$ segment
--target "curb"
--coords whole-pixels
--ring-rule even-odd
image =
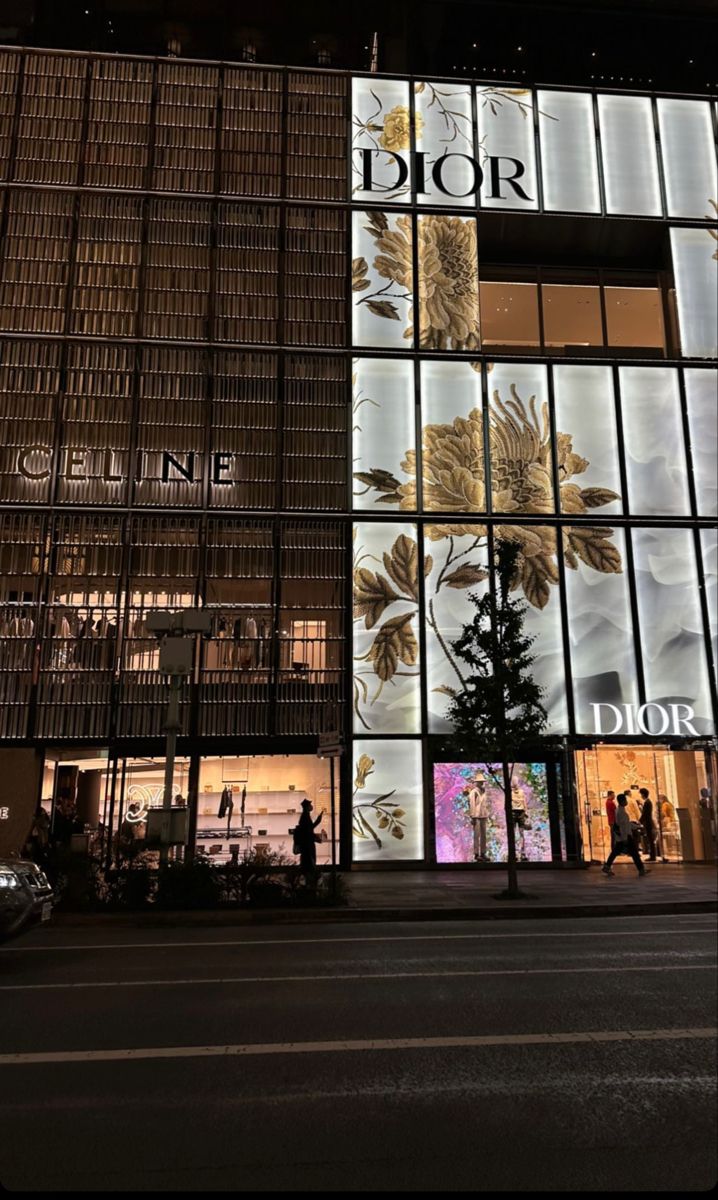
[[[398,921],[446,921],[591,918],[718,912],[718,900],[696,900],[630,904],[622,903],[579,905],[537,905],[505,901],[506,907],[430,907],[338,908],[283,910],[173,910],[158,912],[112,913],[84,913],[58,912],[53,915],[51,927],[77,928],[107,925],[117,928],[146,928],[191,926],[208,928],[237,925],[283,925],[327,923],[362,923]]]

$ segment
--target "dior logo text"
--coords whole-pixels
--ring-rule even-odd
[[[507,199],[507,187],[524,201],[531,202],[531,198],[517,181],[526,173],[524,163],[514,157],[488,155],[483,166],[472,156],[456,152],[446,152],[432,163],[425,152],[413,152],[408,160],[406,155],[390,151],[365,148],[356,151],[361,157],[362,189],[369,192],[393,192],[409,184],[410,162],[414,169],[415,189],[418,195],[427,194],[427,174],[429,170],[434,187],[444,195],[459,198],[474,194],[482,188],[487,177],[490,189],[487,195],[493,199]],[[447,166],[451,166],[451,160],[462,160],[470,165],[472,174],[471,184],[465,191],[453,191],[447,186],[445,177]],[[375,182],[373,176],[374,158],[378,155],[395,162],[397,170],[396,178],[389,184]]]
[[[677,736],[691,735],[695,737],[699,736],[692,722],[695,716],[693,708],[684,703],[672,703],[665,706],[655,702],[648,702],[639,706],[625,704],[620,706],[605,702],[591,704],[594,715],[594,734],[612,736],[617,734],[662,736],[666,734]],[[606,724],[613,727],[604,727],[604,718],[601,710],[606,710]]]

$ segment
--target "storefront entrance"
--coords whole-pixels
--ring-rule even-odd
[[[610,851],[610,836],[605,807],[606,791],[627,792],[632,813],[641,805],[640,788],[647,788],[653,803],[653,818],[658,828],[658,860],[671,863],[714,861],[716,855],[715,799],[708,773],[707,755],[701,751],[675,750],[659,745],[603,745],[575,753],[581,831],[586,861],[604,862]]]

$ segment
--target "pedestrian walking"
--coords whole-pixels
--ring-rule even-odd
[[[608,790],[606,798],[605,807],[610,837],[610,845],[612,850],[614,846],[616,838],[616,827],[615,822],[617,806],[616,799],[616,793],[612,790]]]
[[[294,830],[294,853],[300,855],[300,870],[309,886],[316,887],[317,879],[316,854],[316,842],[322,840],[314,831],[322,821],[324,814],[324,808],[314,821],[311,817],[313,806],[308,798],[301,802],[302,812],[298,823]]]
[[[640,822],[643,828],[644,843],[651,862],[657,861],[657,838],[658,830],[653,815],[653,805],[648,789],[644,788],[639,790],[643,801],[640,818]]]
[[[614,874],[612,868],[615,858],[620,854],[626,854],[630,856],[636,866],[639,876],[649,873],[643,865],[638,852],[635,839],[635,828],[637,823],[631,821],[627,809],[627,798],[625,793],[620,793],[617,797],[616,823],[617,829],[616,842],[606,862],[602,868],[603,873],[610,876]]]

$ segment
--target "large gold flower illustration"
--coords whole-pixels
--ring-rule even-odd
[[[549,407],[543,403],[539,413],[535,396],[524,402],[511,384],[509,400],[503,401],[495,388],[489,420],[489,440],[491,459],[491,493],[493,512],[513,515],[548,515],[554,512]],[[425,425],[422,434],[422,475],[424,510],[469,516],[486,511],[482,413],[477,407],[466,418],[457,416],[451,424]],[[532,606],[543,608],[550,598],[550,585],[558,583],[556,533],[550,525],[498,525],[496,536],[519,544],[521,550],[511,588],[521,587]],[[613,490],[595,487],[582,488],[573,478],[585,472],[590,462],[574,451],[572,435],[557,432],[557,461],[561,512],[582,516],[619,498]],[[567,567],[577,570],[580,560],[597,571],[612,573],[622,571],[620,553],[611,541],[612,529],[573,525],[564,529],[562,551]],[[395,503],[404,511],[417,510],[416,455],[411,449],[400,464],[408,479],[403,483],[386,472],[364,471],[357,477],[378,492],[383,503]],[[426,533],[433,542],[471,532],[471,525],[438,524],[429,526]]]
[[[418,218],[418,235],[420,348],[436,349],[476,350],[480,348],[479,328],[478,267],[476,225],[473,219],[439,215],[428,215]]]
[[[411,120],[409,108],[403,105],[397,105],[386,114],[383,119],[383,129],[379,140],[382,147],[391,152],[410,150],[410,138]],[[415,133],[417,140],[421,138],[424,125],[423,118],[418,112],[415,116]]]
[[[418,296],[419,308],[419,347],[426,349],[476,350],[480,347],[476,226],[474,219],[441,215],[426,215],[419,219],[417,228],[419,276]],[[372,266],[379,276],[406,292],[411,292],[413,279],[412,225],[410,216],[398,216],[391,227],[384,213],[380,224],[375,213],[370,213],[368,229],[373,235],[378,253]],[[413,310],[410,310],[410,324],[404,332],[404,338],[413,338]],[[358,302],[368,303],[388,291],[384,289]],[[375,315],[395,318],[395,311],[377,312],[374,307]]]

